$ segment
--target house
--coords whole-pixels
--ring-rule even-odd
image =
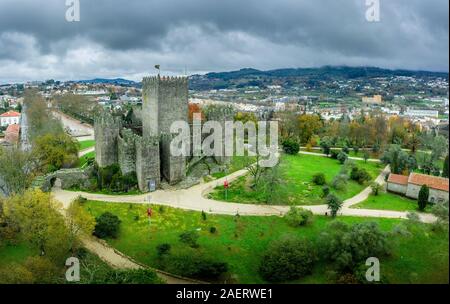
[[[401,194],[413,199],[417,199],[419,194],[420,189],[422,185],[426,185],[430,188],[429,200],[430,202],[447,201],[449,200],[449,179],[447,178],[439,177],[416,173],[412,173],[408,176],[401,175],[395,174],[390,174],[387,181],[387,190],[396,193]]]
[[[21,114],[17,112],[13,111],[9,111],[0,115],[0,126],[2,127],[6,127],[12,124],[19,124]]]
[[[4,140],[9,143],[12,144],[17,144],[19,140],[20,130],[20,125],[16,124],[12,124],[8,126],[5,132],[5,136]]]

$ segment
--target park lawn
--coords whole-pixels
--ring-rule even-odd
[[[296,155],[288,155],[284,154],[281,156],[280,173],[282,181],[276,192],[276,197],[279,197],[279,201],[272,202],[275,205],[312,205],[323,204],[322,191],[322,187],[312,183],[313,174],[324,173],[328,184],[330,184],[332,180],[339,172],[342,166],[337,160],[326,157],[320,156],[302,154]],[[239,178],[230,184],[227,193],[227,197],[226,201],[252,204],[265,203],[265,197],[264,193],[252,190],[248,185],[250,177],[247,175]],[[337,191],[331,188],[331,192],[334,193],[343,200],[347,199],[357,194],[370,184],[368,183],[361,185],[349,179],[346,189]],[[382,169],[382,164],[373,162],[355,161],[359,168],[365,168],[374,180],[377,177]],[[225,200],[225,190],[223,186],[217,186],[207,197],[219,200]]]
[[[255,216],[248,216],[208,215],[204,221],[200,212],[190,211],[167,207],[152,205],[153,213],[150,224],[145,212],[150,205],[138,204],[112,203],[89,201],[82,205],[93,215],[97,217],[104,212],[108,211],[118,216],[121,221],[120,231],[117,239],[106,239],[110,245],[140,262],[155,268],[162,268],[157,255],[156,245],[164,243],[171,244],[171,254],[183,253],[191,249],[179,241],[179,235],[184,232],[197,230],[200,236],[198,252],[215,259],[228,263],[230,272],[234,281],[240,283],[266,283],[258,274],[260,259],[271,242],[288,236],[304,238],[316,243],[318,236],[332,219],[324,216],[315,216],[312,223],[304,227],[296,228],[289,226],[283,218],[276,216],[259,217]],[[444,256],[448,257],[448,236],[442,235],[426,238],[418,242],[412,237],[397,236],[401,241],[398,246],[404,246],[412,248],[406,260],[391,261],[387,264],[382,260],[382,269],[387,275],[390,283],[409,283],[408,267],[417,274],[417,281],[424,277],[427,281],[434,282],[433,272],[438,272],[437,282],[444,282],[445,278],[440,274],[444,271],[448,271],[448,261],[444,261]],[[313,274],[295,282],[300,283],[328,283],[325,274],[328,266],[319,264]],[[388,231],[405,220],[373,218],[369,221],[377,222],[383,231]],[[351,224],[370,220],[362,217],[339,217],[339,220]],[[426,253],[427,247],[432,252],[438,252],[443,258],[438,260],[432,255]],[[426,262],[434,263],[434,268],[421,267]],[[405,277],[397,275],[397,267],[401,267]],[[407,253],[404,249],[399,248],[397,257]],[[217,231],[214,235],[209,232],[209,227],[216,227]],[[436,242],[439,237],[443,241]],[[420,249],[413,248],[419,245]]]
[[[4,244],[0,246],[0,267],[5,266],[12,263],[16,263],[20,264],[24,262],[27,258],[34,255],[38,255],[38,251],[33,249],[25,242],[20,242],[17,244]]]
[[[380,192],[378,196],[370,195],[366,200],[353,206],[350,208],[365,209],[391,210],[396,211],[418,211],[418,201],[396,194],[388,192]],[[429,212],[430,208],[428,205],[424,212]]]
[[[95,140],[86,140],[84,141],[80,141],[79,144],[79,150],[81,151],[89,148],[95,146]]]
[[[88,160],[96,158],[95,157],[95,151],[92,151],[79,158],[79,167],[82,168],[88,161]]]
[[[240,170],[244,168],[248,165],[253,163],[256,159],[255,157],[243,156],[233,156],[230,163],[227,167],[227,170],[224,171],[211,174],[211,176],[217,179],[224,177],[230,174]]]
[[[353,157],[364,158],[364,150],[359,150],[358,153],[355,153],[353,149],[350,149],[349,153],[348,154],[349,157]],[[303,147],[299,150],[302,151],[316,153],[317,153],[325,155],[322,150],[323,149],[310,149],[310,151]],[[375,153],[371,152],[373,151],[368,150],[370,159],[379,159],[379,154]],[[338,152],[342,150],[341,148],[330,148],[333,150]]]

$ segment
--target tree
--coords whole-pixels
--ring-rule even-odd
[[[80,237],[87,236],[91,236],[94,230],[96,225],[95,218],[81,206],[77,200],[72,202],[66,212],[68,230],[69,232],[69,240],[71,244],[71,249],[73,253],[78,247],[78,241]]]
[[[319,116],[315,114],[303,114],[305,115],[300,115],[298,119],[299,127],[299,134],[301,143],[306,143],[311,139],[313,135],[317,134],[318,132],[322,127],[322,122]]]
[[[367,162],[370,157],[369,153],[366,151],[364,151],[363,156],[365,164],[366,162],[367,164]]]
[[[284,217],[290,226],[296,227],[303,226],[309,223],[310,222],[313,215],[311,211],[304,209],[292,206],[291,206],[289,211],[286,213]]]
[[[51,256],[54,261],[59,261],[66,256],[69,251],[71,245],[68,241],[69,237],[69,233],[63,217],[61,213],[61,204],[55,201],[51,196],[51,194],[45,193],[37,189],[28,190],[22,195],[17,195],[7,200],[5,206],[5,214],[17,222],[25,239],[29,241],[31,245],[38,249],[42,256],[46,255]]]
[[[379,193],[381,189],[381,185],[379,183],[375,182],[374,181],[371,185],[371,189],[372,191],[371,193],[376,196],[378,196]]]
[[[32,168],[33,166],[33,159],[30,153],[21,151],[22,150],[16,148],[4,149],[0,147],[0,192],[7,196],[22,193],[31,183],[33,176]]]
[[[348,159],[348,155],[344,152],[342,152],[342,151],[338,153],[337,157],[338,161],[342,164],[344,164],[347,159]]]
[[[78,153],[79,147],[77,142],[67,134],[63,133],[59,134],[47,134],[36,139],[33,152],[36,158],[40,160],[40,166],[44,172],[50,172],[58,170],[64,167],[72,167],[78,163]]]
[[[332,141],[330,137],[326,136],[322,138],[320,142],[320,145],[324,154],[328,156],[330,153],[332,145]]]
[[[419,210],[422,211],[425,209],[428,202],[429,196],[429,187],[425,184],[421,186],[418,197],[418,202]]]
[[[435,161],[441,158],[444,153],[448,151],[448,139],[441,135],[437,135],[433,140],[431,148],[432,150],[432,160]]]
[[[336,216],[338,212],[341,208],[343,203],[338,197],[333,194],[329,194],[326,198],[326,203],[328,206],[328,210],[329,208],[332,217],[336,217]]]
[[[295,239],[287,239],[273,242],[263,256],[259,268],[259,273],[266,281],[273,282],[284,282],[300,278],[311,273],[313,267],[316,260],[316,251],[311,242]]]
[[[442,176],[448,178],[449,176],[449,156],[448,153],[444,161],[443,168]]]
[[[395,174],[402,174],[405,170],[410,171],[414,170],[416,166],[416,162],[414,156],[410,156],[404,151],[403,151],[399,145],[390,145],[388,149],[384,153],[381,158],[382,162],[386,164],[389,164],[391,168],[391,172]]]

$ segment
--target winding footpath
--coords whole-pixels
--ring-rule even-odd
[[[123,195],[119,196],[68,191],[55,187],[51,190],[55,199],[61,202],[64,208],[68,207],[73,200],[80,195],[90,200],[119,203],[150,204],[150,203],[188,210],[201,211],[212,214],[258,216],[281,216],[288,212],[290,206],[244,204],[212,200],[205,197],[213,188],[223,185],[224,180],[231,182],[249,172],[245,169],[235,172],[225,177],[206,183],[199,184],[188,189],[176,190],[159,190],[149,194],[133,195]],[[126,256],[99,239],[93,238],[84,238],[83,243],[86,248],[97,255],[104,261],[113,267],[124,269],[133,269],[147,267]],[[407,212],[384,210],[362,209],[355,209],[350,207],[367,199],[372,191],[369,186],[355,196],[344,201],[343,205],[338,215],[343,216],[350,216],[407,219]],[[180,277],[157,270],[155,270],[160,278],[170,284],[189,284],[202,282]],[[326,205],[301,206],[318,215],[326,215],[329,211]],[[384,186],[386,175],[391,171],[388,165],[374,181]],[[435,216],[423,213],[418,215],[422,222],[430,223],[436,220]],[[319,153],[300,151],[299,154],[305,154],[326,157],[326,155]],[[95,150],[95,146],[81,151],[79,157]],[[73,128],[76,120],[62,119],[63,123],[69,121]],[[93,130],[91,129],[88,134],[87,139],[93,139]],[[379,162],[379,159],[368,159],[372,162]],[[350,157],[348,159],[363,160],[357,157]]]

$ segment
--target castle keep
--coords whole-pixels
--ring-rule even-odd
[[[142,121],[142,134],[124,126],[121,117],[115,117],[110,113],[104,110],[94,121],[96,148],[96,162],[101,168],[118,163],[123,174],[135,172],[138,180],[139,190],[144,191],[149,191],[149,184],[154,183],[158,188],[162,178],[171,184],[177,183],[186,177],[186,161],[184,156],[173,157],[170,152],[170,143],[173,137],[170,131],[170,127],[174,121],[188,121],[188,80],[184,77],[162,77],[158,76],[152,77],[143,78],[143,106],[139,117]]]

